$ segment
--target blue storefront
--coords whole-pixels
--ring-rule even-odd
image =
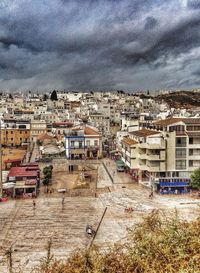
[[[163,194],[181,194],[188,193],[189,183],[190,185],[190,179],[188,178],[160,178],[158,182],[157,188],[160,193]]]

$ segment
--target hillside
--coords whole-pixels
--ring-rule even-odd
[[[196,92],[186,91],[178,91],[180,92],[175,92],[167,94],[158,95],[155,99],[159,103],[163,101],[167,103],[170,107],[175,108],[188,108],[186,109],[200,107],[200,93]]]

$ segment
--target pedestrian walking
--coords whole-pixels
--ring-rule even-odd
[[[34,199],[33,201],[33,209],[37,208],[36,207],[36,203]]]
[[[149,198],[152,199],[153,197],[153,190],[152,190],[149,195]]]

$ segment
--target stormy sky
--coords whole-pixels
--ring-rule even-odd
[[[0,89],[9,91],[20,90],[35,90],[44,91],[56,89],[75,90],[127,90],[190,89],[200,86],[200,0],[70,0],[0,0]]]

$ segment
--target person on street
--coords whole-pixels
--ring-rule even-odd
[[[149,198],[152,199],[153,197],[153,191],[152,189],[149,195]]]
[[[36,207],[36,203],[34,199],[33,201],[33,209],[37,208]]]

